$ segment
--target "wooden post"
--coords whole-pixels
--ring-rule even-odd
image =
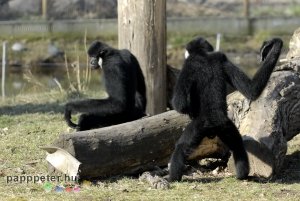
[[[248,34],[249,35],[253,35],[253,22],[254,18],[251,18],[250,7],[250,1],[248,0],[244,0],[243,6],[244,10],[243,8],[243,14],[246,20],[248,31],[247,30]]]
[[[42,0],[42,18],[45,20],[47,20],[47,0]]]
[[[137,58],[141,66],[146,81],[147,93],[147,112],[152,115],[166,111],[166,31],[166,0],[118,0],[118,15],[119,47],[120,49],[125,48],[130,50]]]
[[[2,90],[1,88],[2,94],[2,99],[6,98],[5,97],[5,77],[6,71],[5,73],[6,63],[6,46],[7,42],[5,40],[3,43],[2,59],[2,82],[1,86]]]
[[[249,18],[250,16],[250,4],[249,0],[244,0],[244,17]]]

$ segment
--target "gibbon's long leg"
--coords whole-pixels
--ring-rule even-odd
[[[181,180],[186,160],[188,157],[201,142],[204,137],[209,135],[214,129],[214,127],[210,127],[206,128],[203,127],[204,123],[204,122],[198,119],[194,119],[190,124],[188,124],[183,133],[179,139],[176,144],[175,149],[171,157],[170,163],[169,176],[169,181],[179,181]]]
[[[246,150],[245,150],[242,138],[239,132],[236,127],[231,120],[228,119],[228,121],[226,121],[225,125],[219,127],[216,132],[218,137],[220,138],[222,142],[224,142],[232,152],[235,164],[236,170],[236,177],[239,179],[244,179],[248,176],[249,172],[249,165],[248,156]]]
[[[128,118],[128,116],[126,113],[122,113],[105,115],[100,113],[101,114],[84,114],[80,115],[80,117],[78,121],[78,126],[76,127],[77,131],[89,130],[90,129],[99,128],[113,125],[123,123],[125,120],[130,121]]]
[[[70,127],[75,128],[78,126],[72,122],[71,119],[71,114],[72,112],[91,113],[96,113],[101,114],[104,116],[113,114],[122,113],[124,108],[121,103],[123,102],[121,102],[112,100],[110,98],[106,99],[90,99],[71,102],[67,103],[65,107],[65,110],[64,117],[67,123]]]
[[[114,125],[118,124],[135,120],[140,118],[144,116],[144,113],[141,112],[140,109],[135,109],[129,112],[131,113],[127,112],[113,114],[93,113],[85,114],[81,114],[78,123],[79,124],[74,127],[77,131],[90,130],[88,129],[100,128]]]

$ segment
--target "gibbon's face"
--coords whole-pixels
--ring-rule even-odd
[[[98,41],[94,41],[90,46],[88,50],[88,54],[90,58],[90,65],[92,69],[95,69],[102,68],[103,60],[104,57],[106,52],[107,52],[107,45]]]
[[[186,59],[188,58],[190,54],[194,53],[197,54],[197,53],[200,54],[203,52],[210,52],[214,51],[214,50],[212,46],[208,41],[201,37],[197,37],[191,41],[186,45],[185,58]]]

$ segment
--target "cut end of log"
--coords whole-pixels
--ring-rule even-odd
[[[46,147],[42,147],[40,148],[46,151],[47,151],[47,155],[46,159],[54,168],[67,175],[75,178],[78,174],[79,167],[81,163],[69,153],[66,151],[58,147],[50,146]]]

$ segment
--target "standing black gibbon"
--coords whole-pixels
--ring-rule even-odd
[[[135,120],[145,116],[146,102],[146,88],[144,78],[139,64],[136,58],[129,50],[123,49],[121,50],[115,49],[100,41],[94,41],[90,46],[88,50],[88,54],[90,58],[90,65],[92,69],[96,69],[101,68],[103,72],[103,77],[108,98],[104,99],[90,99],[71,102],[66,103],[64,116],[65,120],[69,126],[78,130],[79,131],[92,129],[123,123]],[[71,121],[71,116],[72,112],[77,112],[82,113],[78,121],[78,125]]]
[[[170,161],[169,176],[169,181],[179,181],[181,180],[185,162],[188,157],[201,142],[204,137],[212,138],[218,136],[228,147],[232,151],[236,169],[236,175],[237,179],[246,179],[249,173],[249,163],[247,154],[244,147],[241,135],[234,124],[228,117],[227,113],[226,90],[226,83],[228,83],[243,94],[247,98],[251,100],[257,99],[265,87],[280,55],[283,43],[281,39],[277,38],[264,42],[260,50],[262,65],[253,78],[249,79],[243,72],[227,59],[225,55],[221,52],[213,52],[213,47],[204,39],[199,37],[187,43],[186,50],[186,59],[176,84],[172,101],[173,106],[179,113],[188,114],[192,121],[185,129],[181,137],[177,142]]]

